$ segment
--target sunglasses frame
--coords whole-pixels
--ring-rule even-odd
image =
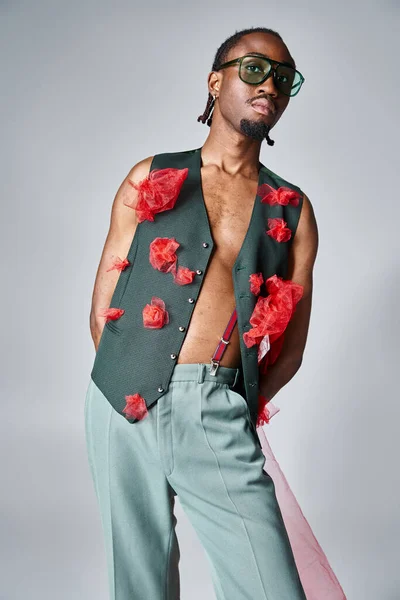
[[[243,56],[229,61],[222,64],[215,70],[217,71],[223,68],[234,65],[239,63],[239,67],[238,72],[239,78],[245,83],[251,85],[258,85],[264,82],[272,73],[275,80],[276,74],[277,76],[276,70],[280,65],[288,67],[295,68],[287,63],[274,60],[264,55],[259,54],[255,53],[249,53]],[[241,70],[243,58],[252,57],[261,58],[265,60],[270,64],[270,68],[268,72],[259,82],[254,83],[245,81],[241,75]],[[304,76],[297,69],[293,69],[300,75],[300,81],[295,88],[297,88],[294,94],[287,94],[278,87],[279,91],[285,95],[291,97],[295,96],[300,90],[302,85],[305,80]]]

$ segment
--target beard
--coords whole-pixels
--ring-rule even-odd
[[[241,119],[240,124],[240,129],[242,133],[253,139],[260,141],[266,139],[270,130],[271,125],[267,124],[260,120],[256,121],[252,121],[248,119]]]

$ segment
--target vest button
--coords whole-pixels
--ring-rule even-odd
[[[170,357],[172,358],[170,359],[176,359],[176,355],[177,354],[171,353]]]
[[[196,272],[199,276],[200,275],[202,274],[202,270],[198,269],[197,268]]]
[[[188,302],[190,303],[194,303],[195,300],[192,298],[188,298]]]
[[[183,332],[184,330],[185,332],[185,327],[183,326],[179,326],[179,331]]]
[[[209,244],[207,242],[203,242],[203,244],[202,244],[204,248],[207,248]]]
[[[164,388],[160,386],[158,388],[158,392],[163,392],[164,390]]]

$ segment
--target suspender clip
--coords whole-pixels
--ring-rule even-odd
[[[210,375],[215,376],[218,368],[219,366],[219,362],[221,361],[212,358],[211,361],[210,371]]]

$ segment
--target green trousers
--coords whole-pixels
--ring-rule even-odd
[[[85,405],[85,422],[88,457],[102,520],[108,569],[110,600],[180,600],[179,558],[180,552],[175,529],[174,500],[177,495],[205,551],[217,600],[306,600],[271,478],[263,469],[265,459],[252,426],[246,399],[233,390],[240,369],[219,367],[216,376],[210,376],[208,363],[175,364],[168,390],[141,421],[130,423],[113,408],[91,379],[87,391]]]

